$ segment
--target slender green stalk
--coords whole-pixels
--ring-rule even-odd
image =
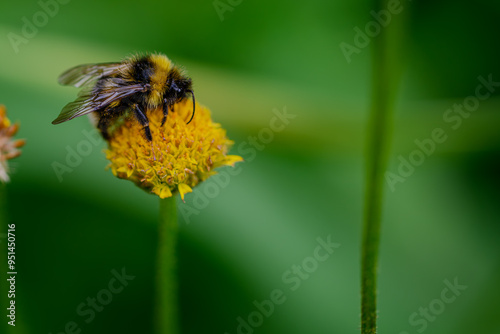
[[[377,281],[378,255],[384,184],[384,175],[387,167],[390,148],[390,142],[392,131],[392,120],[393,108],[396,86],[400,72],[397,50],[402,33],[401,24],[403,20],[403,14],[399,14],[400,17],[393,18],[389,26],[382,29],[380,35],[372,40],[372,101],[368,126],[367,167],[362,248],[361,269],[361,334],[375,334],[377,330]],[[376,12],[387,8],[388,0],[376,0]]]
[[[177,261],[176,250],[178,234],[178,228],[176,202],[175,196],[164,199],[160,199],[160,207],[159,211],[160,215],[158,233],[157,273],[156,282],[157,289],[156,294],[157,301],[156,306],[156,334],[175,334],[179,333],[178,317],[178,300]]]

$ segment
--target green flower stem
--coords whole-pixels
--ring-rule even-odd
[[[179,332],[178,317],[178,302],[177,293],[178,289],[177,272],[177,261],[176,250],[178,234],[178,228],[176,202],[176,196],[160,199],[160,207],[159,211],[160,215],[158,233],[157,275],[156,280],[157,289],[156,294],[157,301],[156,308],[156,318],[157,334],[176,334]]]
[[[378,255],[384,184],[384,174],[387,168],[392,130],[392,118],[396,87],[400,73],[400,60],[396,49],[400,47],[402,32],[403,16],[407,13],[400,13],[393,17],[389,26],[381,28],[381,33],[372,40],[372,102],[368,127],[367,166],[362,247],[361,270],[361,334],[375,334],[377,330],[377,281]],[[374,11],[387,10],[388,0],[376,0]],[[406,12],[406,7],[401,10]]]

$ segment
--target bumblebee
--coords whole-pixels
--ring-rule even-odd
[[[190,119],[187,124],[193,119],[195,111],[195,98],[191,80],[163,54],[150,54],[143,56],[132,56],[119,63],[108,63],[80,65],[68,70],[58,78],[59,84],[83,88],[75,101],[66,105],[52,124],[58,124],[86,114],[93,113],[97,118],[97,127],[105,139],[109,140],[109,129],[121,116],[132,114],[143,127],[144,135],[148,141],[152,141],[152,137],[147,116],[148,111],[159,107],[163,109],[162,127],[172,106],[191,95],[193,103],[193,111]]]

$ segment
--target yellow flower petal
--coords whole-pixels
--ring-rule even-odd
[[[184,202],[184,196],[186,193],[190,193],[192,192],[192,188],[187,185],[183,183],[181,183],[178,185],[178,189],[182,199]]]
[[[172,194],[169,187],[166,185],[162,185],[153,189],[153,193],[157,194],[157,195],[162,199],[173,196],[172,195]]]
[[[225,160],[224,163],[226,165],[234,167],[235,163],[240,162],[245,160],[241,157],[236,155],[228,155]]]

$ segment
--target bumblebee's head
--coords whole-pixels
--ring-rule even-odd
[[[177,103],[188,97],[188,94],[191,94],[193,102],[193,112],[191,118],[187,123],[188,125],[194,117],[195,109],[195,100],[194,93],[192,87],[192,82],[190,78],[184,77],[180,77],[176,79],[172,77],[169,81],[168,88],[166,92],[164,97],[166,101],[171,101],[172,104]]]
[[[179,79],[171,79],[168,85],[168,89],[166,93],[167,97],[169,97],[176,102],[180,102],[182,99],[186,98],[189,91],[192,91],[192,83],[190,78],[181,78]]]

